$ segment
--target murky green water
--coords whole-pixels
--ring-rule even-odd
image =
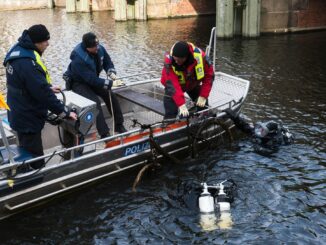
[[[198,160],[186,159],[184,165],[175,167],[167,166],[143,179],[135,194],[130,191],[136,173],[132,173],[72,195],[38,209],[19,215],[0,224],[1,244],[223,244],[326,244],[326,144],[326,32],[311,33],[275,36],[264,36],[256,40],[236,39],[218,42],[218,69],[229,74],[238,75],[251,81],[250,93],[242,111],[254,121],[274,119],[281,119],[295,135],[295,144],[283,147],[275,154],[268,158],[253,152],[251,140],[245,136],[237,138],[231,146],[204,153]],[[1,33],[0,40],[0,56],[2,61],[7,50],[18,37],[24,28],[36,23],[44,23],[51,32],[51,44],[44,56],[49,69],[57,84],[62,84],[61,75],[68,65],[70,51],[81,39],[82,34],[91,30],[97,33],[102,43],[107,47],[120,76],[136,71],[161,70],[164,52],[177,40],[189,40],[203,48],[207,45],[211,29],[215,24],[214,17],[208,17],[137,22],[114,23],[113,13],[68,14],[60,10],[48,10],[5,12],[0,13]],[[191,188],[203,182],[215,183],[225,179],[233,179],[238,186],[235,200],[231,207],[233,224],[232,229],[203,232],[199,224],[199,215],[196,205],[196,196],[191,195]],[[0,80],[4,83],[4,77],[0,75]]]

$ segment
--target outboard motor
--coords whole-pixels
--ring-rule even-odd
[[[64,120],[60,123],[60,127],[73,134],[79,134],[86,135],[94,123],[96,119],[98,113],[95,102],[88,99],[82,96],[71,91],[64,91],[66,99],[66,106],[72,110],[76,113],[78,117],[78,121],[68,120]]]
[[[201,226],[205,231],[209,231],[214,230],[219,228],[222,229],[228,229],[232,228],[232,223],[233,225],[230,209],[231,205],[229,204],[233,201],[232,197],[229,197],[225,191],[224,183],[228,180],[226,180],[218,184],[209,186],[206,183],[202,183],[203,189],[200,195],[199,199],[200,221]],[[217,219],[215,211],[219,213],[219,219]]]
[[[66,106],[76,113],[78,117],[78,121],[68,120],[62,120],[59,125],[63,134],[60,138],[62,143],[64,147],[72,147],[83,143],[85,138],[89,132],[93,124],[95,123],[98,112],[95,102],[84,97],[71,91],[64,91],[65,99],[65,106]],[[63,95],[58,94],[58,98]],[[66,159],[71,156],[65,156]],[[81,154],[81,150],[79,153]]]

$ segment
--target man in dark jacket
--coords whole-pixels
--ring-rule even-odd
[[[28,30],[24,30],[21,36],[18,40],[18,43],[13,46],[7,54],[3,63],[6,68],[7,88],[8,88],[7,97],[7,101],[10,108],[8,112],[8,117],[11,128],[17,132],[19,143],[20,146],[35,156],[40,156],[44,154],[41,136],[41,130],[43,129],[47,116],[48,110],[62,118],[68,118],[77,119],[77,115],[65,109],[63,104],[57,98],[54,93],[59,91],[59,87],[51,86],[51,79],[46,68],[41,59],[42,54],[49,45],[50,34],[43,24],[31,26]],[[31,163],[31,167],[35,169],[44,166],[44,160]]]
[[[178,114],[185,117],[189,115],[184,95],[185,91],[196,104],[196,105],[200,110],[205,108],[208,104],[207,99],[211,90],[214,78],[214,69],[205,52],[192,44],[182,41],[174,43],[170,54],[166,54],[165,57],[164,66],[162,70],[161,82],[165,88],[164,102],[165,114],[165,119],[175,118]]]
[[[64,75],[64,79],[66,80],[66,88],[71,89],[75,92],[97,103],[98,114],[96,121],[96,126],[101,139],[110,136],[109,128],[105,120],[101,105],[101,101],[100,98],[102,98],[111,114],[111,102],[112,100],[113,113],[116,132],[120,133],[127,132],[123,125],[124,120],[119,103],[114,93],[110,92],[111,88],[125,85],[122,81],[117,78],[115,69],[110,57],[105,49],[99,42],[95,34],[90,32],[83,35],[82,42],[75,47],[70,56],[71,62],[69,65],[67,70]],[[100,73],[104,69],[109,78],[105,79],[99,77]]]

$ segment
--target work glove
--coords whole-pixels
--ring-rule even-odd
[[[125,82],[124,82],[121,80],[113,80],[112,85],[112,87],[118,87],[125,86]]]
[[[204,107],[206,103],[207,99],[201,96],[199,96],[197,100],[197,101],[196,105],[200,107]]]
[[[118,77],[117,76],[115,73],[111,72],[111,73],[107,75],[113,80],[117,80]]]
[[[116,72],[115,68],[110,68],[109,70],[108,68],[107,75],[107,76],[111,78],[112,80],[116,80],[117,79]]]
[[[178,109],[179,109],[179,115],[183,117],[185,117],[189,116],[189,112],[185,104],[181,105]]]

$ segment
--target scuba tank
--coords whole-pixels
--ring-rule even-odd
[[[210,193],[209,191],[208,193],[208,187],[206,183],[202,183],[203,188],[203,192],[200,194],[199,201],[199,208],[201,213],[212,213],[215,211],[214,204],[214,199]]]
[[[203,230],[209,231],[214,230],[219,228],[222,229],[228,229],[232,228],[232,223],[233,225],[231,214],[231,206],[230,204],[234,199],[226,194],[229,193],[225,191],[225,186],[223,185],[227,180],[224,181],[215,185],[208,185],[205,183],[201,183],[202,187],[202,192],[199,197],[198,202],[200,213],[200,224]],[[229,188],[233,191],[235,184],[232,180],[232,186]],[[214,194],[215,191],[214,198],[211,192],[208,192],[210,188]],[[220,213],[219,214],[219,220],[216,216],[216,212]]]
[[[226,180],[218,184],[219,191],[217,195],[215,196],[215,200],[216,204],[219,208],[220,213],[221,212],[226,211],[230,211],[230,202],[229,198],[224,191],[224,187],[223,183],[227,182],[226,181]]]
[[[217,221],[215,213],[215,208],[214,199],[210,192],[208,191],[208,187],[206,183],[200,183],[203,187],[202,193],[200,194],[198,202],[199,202],[200,218],[200,224],[203,230],[208,231],[215,230],[218,228],[216,224]]]
[[[224,191],[224,187],[223,183],[227,182],[226,181],[226,180],[218,184],[219,190],[218,194],[215,196],[215,200],[216,204],[219,208],[220,217],[218,223],[218,227],[221,229],[228,229],[232,228],[232,224],[233,224],[230,210],[231,208],[230,202],[231,200]]]

